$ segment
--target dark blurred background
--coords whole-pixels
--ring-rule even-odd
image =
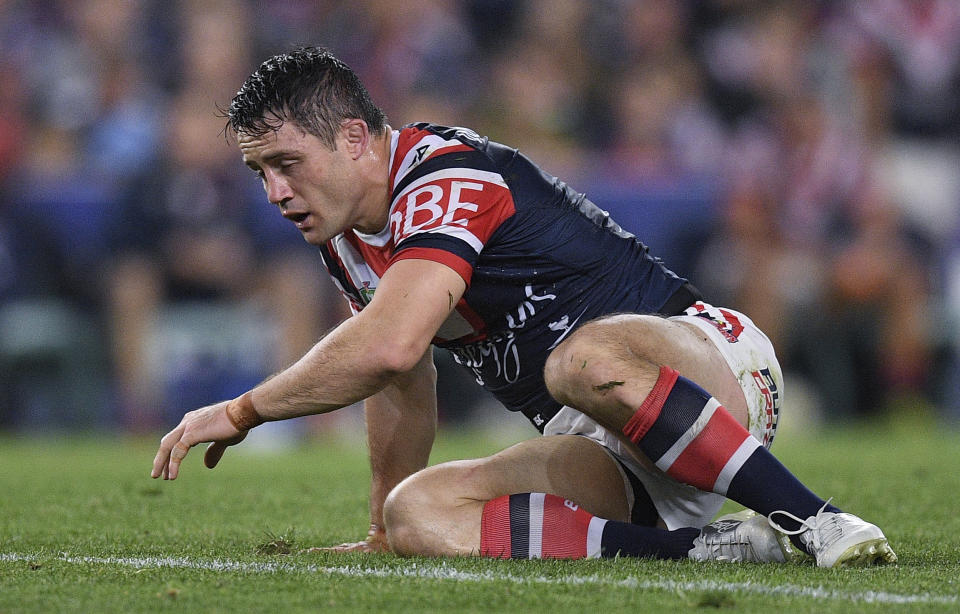
[[[326,45],[357,71],[395,128],[412,120],[462,125],[518,148],[592,198],[716,303],[745,311],[773,338],[787,375],[787,409],[802,411],[810,421],[860,421],[916,412],[955,425],[960,418],[960,332],[960,3],[954,0],[790,1],[752,0],[404,0],[273,0],[269,2],[210,0],[0,0],[0,429],[33,432],[103,429],[150,433],[173,425],[186,410],[237,395],[298,357],[347,313],[314,252],[275,211],[223,132],[218,112],[262,59],[300,43]],[[448,426],[489,419],[492,404],[441,358],[441,418]],[[338,423],[317,421],[315,429],[336,429]]]

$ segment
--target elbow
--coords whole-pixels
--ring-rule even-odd
[[[409,372],[416,367],[429,347],[429,343],[425,345],[419,342],[393,338],[379,343],[373,357],[377,368],[382,371],[385,376],[391,377]]]

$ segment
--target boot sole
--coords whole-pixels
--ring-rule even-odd
[[[893,564],[897,561],[897,557],[885,538],[876,538],[853,545],[844,551],[837,559],[831,567],[863,567],[873,565]]]

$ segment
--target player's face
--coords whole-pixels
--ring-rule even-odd
[[[342,232],[358,224],[360,204],[362,200],[362,183],[357,176],[358,171],[343,143],[338,142],[338,149],[332,151],[317,137],[301,130],[296,124],[285,122],[279,129],[260,136],[251,136],[240,132],[238,140],[244,163],[258,174],[262,181],[269,201],[279,207],[282,215],[296,225],[308,243],[320,245]]]

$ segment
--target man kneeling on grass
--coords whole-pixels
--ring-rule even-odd
[[[268,59],[243,83],[227,114],[245,163],[261,178],[269,201],[316,247],[354,313],[295,364],[236,399],[191,411],[162,440],[151,475],[174,480],[190,447],[208,441],[205,463],[213,468],[226,450],[262,422],[331,411],[365,399],[372,470],[371,529],[367,540],[341,550],[390,550],[405,555],[575,558],[619,555],[679,559],[781,562],[810,555],[822,567],[893,562],[897,559],[881,530],[812,493],[769,452],[783,399],[782,374],[770,342],[745,314],[708,304],[693,285],[676,275],[590,201],[516,151],[467,130],[422,123],[392,129],[355,74],[323,48],[302,48]],[[436,429],[436,395],[431,343],[446,349],[510,410],[523,412],[543,435],[488,457],[425,467]],[[712,521],[726,497],[753,511]]]

